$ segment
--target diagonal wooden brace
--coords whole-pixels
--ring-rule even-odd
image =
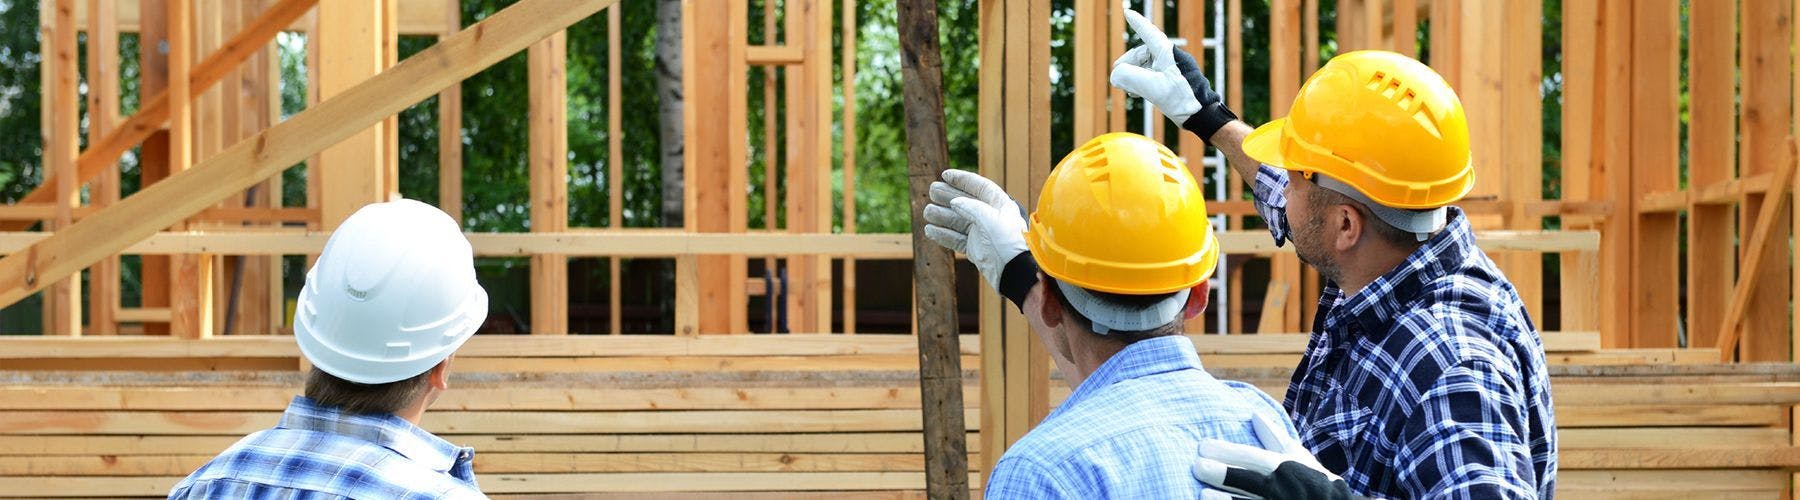
[[[1797,162],[1800,162],[1800,151],[1796,151],[1796,139],[1790,135],[1787,140],[1788,157],[1778,168],[1764,200],[1749,243],[1749,250],[1740,269],[1748,271],[1757,269],[1768,253],[1769,242],[1775,229],[1777,217],[1787,206],[1787,194],[1792,184]],[[1741,325],[1747,310],[1750,297],[1760,273],[1744,272],[1736,284],[1717,338],[1717,347],[1720,352],[1721,362],[1730,362],[1735,358]]]

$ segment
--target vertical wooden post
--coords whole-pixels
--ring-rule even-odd
[[[1319,0],[1303,0],[1302,11],[1302,52],[1300,58],[1302,75],[1310,75],[1317,71],[1320,64],[1320,41]],[[1347,46],[1349,33],[1338,30],[1338,44],[1340,51],[1345,50]],[[1349,8],[1350,3],[1341,3],[1339,18],[1341,23],[1344,16],[1354,9]]]
[[[1505,2],[1503,36],[1495,42],[1503,41],[1501,85],[1503,132],[1507,137],[1542,137],[1542,131],[1542,18],[1542,2]],[[1508,201],[1507,229],[1531,231],[1544,229],[1541,217],[1526,215],[1526,204],[1543,199],[1542,142],[1538,140],[1510,140],[1498,143],[1502,147],[1500,168],[1506,171],[1502,199]],[[1533,251],[1515,251],[1505,257],[1505,272],[1515,287],[1532,318],[1543,319],[1543,254]],[[1678,119],[1672,115],[1668,123],[1675,127]],[[1668,144],[1676,144],[1676,137],[1671,137]],[[1672,304],[1668,311],[1679,310]],[[1677,248],[1671,241],[1667,248]],[[1672,267],[1668,275],[1674,277]]]
[[[319,53],[318,80],[321,100],[328,99],[348,88],[380,72],[384,64],[383,18],[386,12],[382,3],[363,0],[321,0],[318,5],[317,49]],[[385,185],[386,145],[383,125],[375,125],[321,152],[319,169],[321,218],[326,230],[333,229],[352,213],[367,204],[385,200],[391,187]]]
[[[1233,42],[1242,40],[1242,0],[1227,0],[1225,18],[1226,85],[1223,94],[1230,109],[1243,110],[1244,106],[1242,44]],[[1229,325],[1240,325],[1237,332],[1246,332],[1243,310],[1243,285],[1244,266],[1241,260],[1237,265],[1227,265],[1231,283],[1241,284],[1230,288],[1231,295],[1228,300]],[[1228,198],[1235,201],[1244,199],[1245,182],[1234,169],[1226,168]],[[1239,229],[1243,227],[1244,217],[1231,216],[1226,218],[1226,229]],[[1229,263],[1232,259],[1228,256],[1224,259]]]
[[[991,287],[982,286],[980,293],[981,387],[980,438],[982,480],[985,484],[999,458],[1010,444],[1007,414],[1007,377],[1005,350],[1007,336],[1004,321],[1017,314]],[[979,57],[988,63],[979,65],[978,106],[980,173],[991,179],[1003,179],[1006,156],[1004,127],[1005,123],[1004,87],[1007,67],[1004,58],[1007,6],[1005,0],[981,0],[979,7]],[[1077,136],[1080,132],[1080,118],[1088,108],[1077,105]],[[1091,6],[1090,2],[1077,2],[1078,8],[1083,5]],[[1082,25],[1077,25],[1078,39]],[[1078,22],[1084,17],[1077,13]],[[1095,118],[1089,113],[1090,123]]]
[[[1276,116],[1285,116],[1299,90],[1301,80],[1299,60],[1300,26],[1299,0],[1274,0],[1271,6],[1270,39],[1270,81],[1271,115]],[[1282,332],[1300,331],[1303,326],[1301,322],[1301,269],[1298,259],[1292,254],[1281,254],[1272,258],[1272,273],[1271,282],[1279,281],[1288,285],[1286,305],[1280,313]],[[1265,310],[1264,315],[1272,313]]]
[[[607,181],[609,193],[609,229],[622,229],[623,172],[621,91],[623,74],[621,68],[621,5],[615,4],[607,9],[608,22],[608,144],[609,152],[607,163],[608,168]],[[608,258],[610,269],[609,292],[609,304],[610,334],[617,335],[622,333],[621,258]]]
[[[1613,215],[1602,225],[1601,258],[1603,268],[1599,288],[1603,290],[1632,290],[1636,286],[1630,268],[1632,251],[1630,247],[1635,238],[1636,200],[1630,196],[1630,180],[1634,151],[1629,141],[1631,124],[1634,119],[1629,90],[1633,71],[1631,46],[1630,4],[1622,0],[1609,0],[1600,7],[1599,15],[1601,30],[1598,51],[1601,55],[1598,71],[1599,79],[1595,86],[1600,125],[1591,132],[1595,140],[1595,182],[1603,199],[1611,200],[1614,205]],[[1631,306],[1631,294],[1600,293],[1602,343],[1607,347],[1628,347],[1637,318]]]
[[[54,183],[56,212],[53,228],[63,228],[73,223],[73,212],[80,204],[80,191],[83,179],[79,179],[76,162],[79,152],[80,123],[79,92],[80,76],[74,0],[52,0],[40,3],[40,17],[45,19],[41,38],[48,50],[44,50],[41,62],[45,98],[42,118],[45,123],[44,152],[47,180]],[[82,328],[81,279],[77,274],[48,287],[43,293],[46,315],[43,322],[46,334],[80,336]]]
[[[461,225],[463,221],[462,198],[462,173],[463,169],[461,83],[459,82],[444,89],[438,96],[439,126],[439,192],[438,206]],[[461,12],[459,0],[445,0],[446,10],[446,25],[440,39],[461,31]]]
[[[161,91],[170,90],[170,68],[168,56],[168,7],[165,0],[140,0],[139,45],[139,95],[153,95]],[[172,260],[170,256],[158,255],[140,255],[141,305],[146,308],[170,308]],[[173,156],[170,134],[180,115],[175,115],[171,107],[170,127],[151,134],[140,147],[139,158],[140,186],[148,186],[168,176],[170,172],[169,163]],[[142,325],[145,334],[166,335],[171,334],[169,322],[150,322]],[[178,101],[185,103],[186,99],[174,99],[177,94],[169,92],[171,106]]]
[[[528,48],[529,141],[530,232],[561,232],[568,229],[568,162],[566,87],[566,30],[558,32]],[[566,256],[559,254],[541,254],[531,256],[530,273],[531,305],[531,333],[557,335],[568,334],[568,262]]]
[[[1632,72],[1631,89],[1633,116],[1629,138],[1633,148],[1631,196],[1640,199],[1649,193],[1679,190],[1680,108],[1680,59],[1679,2],[1675,0],[1638,0],[1632,4]],[[1633,245],[1634,296],[1632,306],[1636,314],[1632,346],[1642,348],[1677,347],[1681,288],[1679,280],[1680,221],[1678,212],[1639,214]]]
[[[1778,163],[1786,160],[1786,139],[1791,122],[1793,97],[1791,56],[1793,3],[1779,0],[1745,0],[1742,9],[1740,31],[1743,37],[1740,68],[1741,96],[1740,173],[1745,177],[1772,172]],[[1744,321],[1740,355],[1742,361],[1785,361],[1790,359],[1788,309],[1791,281],[1779,279],[1759,280],[1752,294]],[[1740,207],[1740,228],[1755,227],[1762,204],[1777,202],[1760,193],[1748,193]],[[1758,274],[1767,277],[1788,276],[1791,265],[1789,258],[1766,258],[1757,269],[1740,269],[1739,276]],[[1789,238],[1785,234],[1791,213],[1779,212],[1775,225],[1779,233],[1767,240],[1773,255],[1782,255]],[[1739,248],[1740,257],[1753,250],[1746,245]]]
[[[764,89],[763,109],[764,129],[763,143],[764,177],[763,189],[764,203],[764,230],[771,233],[779,231],[777,220],[777,206],[782,195],[781,187],[776,174],[781,159],[778,153],[776,103],[777,67],[766,65],[763,69]],[[777,300],[782,296],[775,291],[786,287],[777,268],[781,264],[774,256],[765,256],[764,269],[767,277],[768,323],[769,333],[778,333],[781,329],[780,313],[789,302]],[[764,44],[768,46],[779,45],[775,36],[777,32],[775,2],[765,0],[763,4],[764,34]]]
[[[1178,15],[1176,22],[1172,23],[1180,36],[1188,41],[1188,49],[1195,57],[1200,67],[1204,72],[1209,65],[1207,57],[1211,54],[1205,47],[1204,41],[1206,37],[1204,9],[1206,2],[1197,0],[1180,0],[1177,5]],[[1207,154],[1207,146],[1194,134],[1188,133],[1178,133],[1177,153],[1183,158],[1195,179],[1208,179],[1204,162]],[[1203,314],[1185,322],[1184,328],[1187,333],[1204,333],[1210,316]]]
[[[1462,10],[1466,2],[1459,0],[1431,0],[1430,15],[1430,51],[1432,56],[1427,63],[1453,86],[1459,88],[1460,67]]]
[[[946,137],[944,128],[941,68],[935,2],[924,0],[902,0],[898,5],[898,26],[902,52],[902,64],[911,201],[914,261],[913,265],[918,333],[923,426],[925,437],[927,493],[930,498],[968,498],[969,486],[963,413],[962,380],[954,288],[954,254],[923,237],[923,210],[929,202],[929,186],[948,166]]]
[[[193,5],[191,0],[169,0],[167,18],[169,26],[169,92],[171,109],[169,146],[170,154],[169,167],[171,175],[184,171],[192,164],[195,144],[195,125],[189,81],[193,55]],[[173,335],[194,339],[211,337],[213,332],[212,293],[212,259],[207,254],[195,255],[179,255],[171,258],[170,302],[171,312],[170,330]]]
[[[116,1],[88,0],[88,93],[89,137],[100,137],[109,134],[119,120],[119,54]],[[112,335],[117,333],[118,325],[114,314],[120,303],[120,261],[117,255],[104,259],[90,268],[87,334]],[[90,200],[95,207],[103,207],[118,201],[120,194],[120,171],[114,164],[97,177],[90,189]]]
[[[828,167],[830,163],[831,81],[829,52],[831,3],[827,0],[800,0],[787,6],[785,20],[789,46],[803,46],[804,61],[799,67],[789,67],[787,74],[787,147],[789,163],[787,185],[788,232],[801,233],[829,232],[832,212],[829,208],[830,179]],[[790,332],[820,332],[829,330],[832,306],[830,258],[822,256],[792,256],[788,257]]]
[[[1596,96],[1599,92],[1600,46],[1601,31],[1598,2],[1568,2],[1563,5],[1563,99],[1565,103],[1562,116],[1562,200],[1567,201],[1589,201],[1598,199],[1599,187],[1593,180],[1595,163],[1594,132],[1600,124]],[[1599,287],[1593,286],[1600,280],[1598,255],[1594,252],[1562,252],[1560,259],[1562,329],[1568,331],[1593,331],[1599,328]],[[1592,217],[1564,216],[1561,223],[1565,230],[1592,230],[1597,221]],[[1735,67],[1735,63],[1727,61],[1726,66]],[[1706,324],[1719,324],[1716,320]]]
[[[842,197],[842,233],[847,234],[857,233],[856,214],[856,100],[856,0],[843,0],[841,11],[841,36],[842,50],[841,61],[843,113],[842,118],[842,162],[843,174]],[[843,259],[843,283],[842,287],[843,333],[856,334],[856,258],[847,255]]]
[[[1106,9],[1106,28],[1100,32],[1101,40],[1107,49],[1097,58],[1109,62],[1117,54],[1124,54],[1127,46],[1125,35],[1129,32],[1125,25],[1121,2],[1099,0]],[[1105,91],[1109,97],[1108,122],[1103,131],[1125,131],[1127,126],[1126,108],[1127,102],[1123,91],[1104,84]],[[1106,81],[1107,76],[1097,76],[1102,81]]]
[[[1417,0],[1391,0],[1393,5],[1392,26],[1392,50],[1407,56],[1416,58],[1418,55],[1416,38],[1417,28]]]
[[[1736,60],[1737,3],[1732,1],[1690,3],[1689,22],[1688,83],[1690,95],[1688,138],[1689,186],[1707,186],[1731,180],[1734,176],[1736,129]],[[1707,326],[1720,324],[1730,296],[1735,273],[1733,212],[1730,204],[1694,204],[1689,206],[1687,316],[1688,346],[1711,346],[1716,344],[1717,331]],[[1569,311],[1565,304],[1565,318]]]
[[[731,132],[747,123],[747,84],[746,69],[747,3],[730,1],[722,9],[694,8],[691,31],[684,31],[684,43],[693,40],[683,58],[684,115],[687,120],[684,191],[689,201],[683,214],[688,231],[706,233],[742,233],[747,227],[746,166],[747,136]],[[747,260],[740,256],[710,255],[697,257],[697,289],[681,293],[696,295],[694,303],[701,305],[698,315],[698,334],[747,333],[747,319],[745,279]],[[829,168],[829,156],[824,156],[825,168]],[[731,126],[719,126],[723,110],[723,122]],[[723,55],[723,65],[715,59]],[[805,82],[790,82],[791,87]],[[829,322],[820,327],[828,330]]]

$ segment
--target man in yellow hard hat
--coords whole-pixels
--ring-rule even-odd
[[[1284,403],[1307,447],[1328,470],[1341,475],[1355,493],[1400,498],[1550,498],[1557,470],[1555,420],[1541,340],[1513,286],[1477,246],[1466,215],[1454,206],[1474,185],[1466,118],[1456,94],[1442,78],[1421,62],[1389,51],[1357,51],[1335,57],[1306,81],[1287,116],[1252,130],[1227,109],[1191,57],[1174,49],[1164,34],[1142,16],[1127,11],[1127,19],[1144,44],[1119,58],[1111,76],[1112,85],[1147,99],[1171,119],[1225,153],[1231,166],[1252,184],[1258,207],[1278,245],[1291,238],[1300,259],[1316,268],[1325,280],[1309,348],[1294,374]],[[1203,460],[1196,474],[1214,485],[1254,476],[1240,454]]]
[[[1224,498],[1191,478],[1192,456],[1206,438],[1259,447],[1298,442],[1291,423],[1273,399],[1247,383],[1216,380],[1204,371],[1192,342],[1182,334],[1183,321],[1199,315],[1207,304],[1209,284],[1219,253],[1199,187],[1180,159],[1162,145],[1143,136],[1119,133],[1096,137],[1064,158],[1044,183],[1036,211],[1028,219],[998,185],[974,173],[950,169],[931,189],[932,204],[925,211],[927,237],[968,256],[988,282],[1019,306],[1074,392],[1044,420],[1004,453],[986,485],[986,498]]]

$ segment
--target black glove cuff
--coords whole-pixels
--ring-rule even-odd
[[[1023,312],[1023,304],[1032,287],[1038,283],[1038,273],[1039,269],[1030,251],[1025,251],[1016,256],[1006,264],[1002,271],[997,288],[999,293],[1012,302]]]
[[[1198,135],[1200,139],[1210,145],[1210,138],[1220,129],[1231,122],[1238,120],[1238,116],[1221,102],[1215,102],[1205,106],[1181,124],[1182,128]]]

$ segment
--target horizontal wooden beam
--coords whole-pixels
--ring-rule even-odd
[[[483,494],[544,494],[610,492],[624,495],[602,498],[737,499],[758,500],[799,498],[805,500],[824,498],[851,500],[906,498],[923,498],[923,492],[906,496],[905,491],[922,490],[925,486],[924,472],[663,472],[649,473],[481,474]],[[166,497],[171,485],[179,483],[184,476],[171,476],[50,477],[34,476],[0,476],[0,490],[23,497]],[[971,473],[968,484],[980,484],[979,473]],[[705,492],[729,492],[723,495],[700,497]],[[681,493],[669,493],[673,485],[680,485]],[[808,495],[807,492],[830,492],[825,495]],[[754,492],[769,492],[757,496]]]
[[[484,453],[535,452],[639,453],[650,452],[682,453],[781,451],[805,453],[922,453],[922,436],[916,432],[845,433],[703,434],[692,433],[645,435],[618,434],[562,435],[520,435],[515,433],[458,436],[456,443],[472,447]],[[49,435],[45,436],[10,436],[0,441],[0,456],[28,456],[216,454],[240,438],[236,436],[141,436]],[[978,451],[976,443],[971,442],[971,451]]]
[[[812,255],[849,256],[861,259],[907,259],[911,257],[910,236],[903,234],[826,234],[778,233],[704,234],[662,230],[577,230],[563,233],[471,233],[467,235],[478,256],[524,256],[553,253],[577,257],[673,257],[685,255]],[[253,230],[235,229],[156,233],[121,249],[121,254],[146,255],[201,253],[228,255],[293,255],[318,253],[330,235],[300,230]],[[1482,231],[1476,237],[1484,250],[1516,250],[1549,252],[1597,250],[1600,233],[1593,231]],[[1220,231],[1221,250],[1228,254],[1263,254],[1292,253],[1292,246],[1276,247],[1263,230]],[[206,220],[290,220],[316,218],[317,209],[222,209],[212,208],[196,214]],[[51,234],[35,232],[0,232],[0,254],[18,253],[49,238]]]
[[[916,340],[909,336],[854,336],[802,335],[773,336],[721,335],[675,337],[655,336],[537,336],[477,335],[458,350],[459,358],[498,357],[535,357],[720,356],[812,356],[916,354]],[[267,336],[233,336],[194,341],[165,338],[119,336],[74,339],[30,336],[0,336],[0,359],[93,358],[292,357],[299,353],[291,337]],[[1304,352],[1310,336],[1301,334],[1267,334],[1248,336],[1189,335],[1202,355],[1250,354],[1299,354]],[[1586,352],[1600,349],[1597,332],[1547,332],[1541,335],[1547,352]],[[972,335],[962,335],[960,349],[962,355],[979,355],[979,341]]]
[[[169,322],[171,317],[171,312],[169,308],[163,308],[123,308],[117,309],[114,313],[116,320],[120,322]]]
[[[800,46],[782,45],[749,45],[746,49],[746,61],[751,65],[792,65],[804,63],[804,54]]]
[[[578,21],[611,4],[617,0],[524,0],[503,10],[339,94],[237,144],[199,164],[155,184],[0,261],[0,306],[10,305],[196,213],[392,115]]]
[[[202,211],[189,219],[195,221],[218,222],[256,222],[261,223],[282,222],[305,223],[319,221],[319,210],[315,208],[213,207]],[[0,220],[29,222],[54,218],[57,207],[50,203],[16,203],[8,205],[0,205]],[[73,218],[78,220],[96,212],[103,207],[89,206],[76,207],[73,211]]]
[[[1538,200],[1523,202],[1516,202],[1492,200],[1466,200],[1456,205],[1468,214],[1475,215],[1510,214],[1514,206],[1522,204],[1526,217],[1569,216],[1605,217],[1611,215],[1613,211],[1612,203],[1605,201],[1584,201]],[[1213,200],[1206,203],[1210,215],[1241,216],[1259,216],[1253,201],[1235,200],[1223,201]]]

